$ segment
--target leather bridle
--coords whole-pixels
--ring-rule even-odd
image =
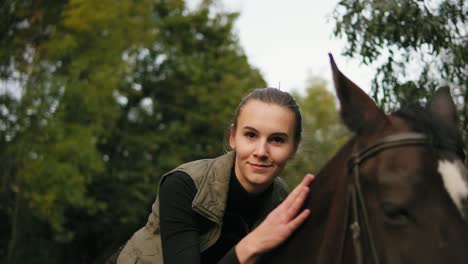
[[[365,250],[363,242],[367,242],[371,255],[372,263],[377,264],[381,263],[376,247],[376,244],[372,233],[361,185],[359,167],[365,161],[383,151],[392,148],[416,145],[429,145],[430,141],[426,135],[419,133],[401,133],[388,136],[380,140],[374,144],[362,150],[358,151],[355,142],[355,149],[349,161],[349,172],[353,178],[348,185],[348,192],[346,200],[345,225],[346,234],[349,228],[352,234],[353,244],[357,264],[364,264],[364,254]],[[344,253],[344,237],[341,249],[341,259]]]

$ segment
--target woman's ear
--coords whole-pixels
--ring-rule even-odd
[[[289,159],[290,160],[294,158],[297,152],[299,147],[299,143],[295,143],[294,146],[294,148],[292,153]]]
[[[232,150],[235,150],[235,139],[236,127],[235,129],[234,124],[231,124],[230,128],[229,139],[229,143]]]

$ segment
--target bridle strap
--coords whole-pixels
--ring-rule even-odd
[[[352,173],[353,179],[350,183],[348,198],[346,203],[350,204],[352,208],[351,217],[351,223],[349,227],[352,233],[355,252],[356,262],[358,264],[364,264],[364,247],[362,239],[363,230],[367,238],[369,248],[371,252],[372,260],[374,264],[380,264],[380,261],[376,247],[374,238],[370,224],[360,182],[360,178],[359,167],[362,162],[384,150],[397,147],[413,145],[425,145],[430,143],[428,139],[424,134],[416,133],[402,133],[388,136],[361,151],[355,151],[349,161],[349,173]],[[355,143],[355,150],[357,147]]]
[[[349,212],[352,211],[350,210],[355,208],[351,203],[353,200],[351,196],[353,195],[354,189],[351,185],[348,185],[345,203],[344,221],[343,224],[340,234],[341,234],[339,240],[338,247],[338,251],[340,254],[334,263],[339,264],[344,263],[344,257],[345,245],[348,229],[348,223],[354,219],[350,218],[354,212]],[[354,235],[355,233],[353,230],[353,241],[355,241]],[[355,242],[352,243],[356,244]]]
[[[413,145],[428,144],[430,143],[426,135],[418,133],[401,133],[399,134],[391,135],[384,138],[372,145],[358,152],[353,153],[349,163],[350,169],[357,167],[364,161],[370,157],[386,149],[398,147],[403,146]]]
[[[371,253],[371,256],[374,264],[380,264],[380,262],[377,251],[373,234],[370,225],[366,207],[360,184],[360,179],[358,170],[358,166],[355,166],[354,184],[353,188],[354,192],[352,192],[352,199],[354,219],[350,227],[353,233],[353,237],[355,245],[356,258],[358,264],[363,264],[363,241],[360,240],[362,236],[360,235],[363,230],[367,236],[368,242]],[[359,250],[356,248],[360,248]]]
[[[356,263],[357,264],[362,264],[363,262],[363,247],[361,239],[361,227],[359,223],[359,208],[356,188],[353,186],[350,190],[350,197],[352,209],[352,213],[351,218],[352,219],[351,223],[349,227],[352,234]]]

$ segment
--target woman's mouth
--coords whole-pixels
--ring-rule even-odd
[[[272,166],[271,164],[254,163],[253,163],[249,163],[252,167],[260,169],[268,168]]]

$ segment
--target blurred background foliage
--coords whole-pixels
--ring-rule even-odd
[[[465,149],[468,149],[468,95],[467,91],[468,83],[468,43],[467,28],[468,2],[464,0],[399,0],[393,1],[371,0],[340,0],[335,9],[333,17],[335,24],[334,35],[346,40],[345,55],[350,57],[357,58],[365,64],[372,64],[377,68],[377,72],[373,80],[371,93],[376,102],[384,109],[388,111],[394,110],[402,104],[417,102],[424,102],[439,87],[443,85],[449,86],[459,112],[459,124],[464,134],[465,144]]]
[[[233,27],[238,14],[218,9],[213,1],[204,0],[194,9],[188,9],[183,0],[101,0],[3,0],[0,7],[0,263],[102,263],[140,227],[145,223],[152,203],[157,193],[157,184],[161,174],[181,163],[195,159],[218,156],[226,151],[225,137],[236,106],[242,96],[252,89],[266,85],[260,71],[251,65],[240,45]],[[285,170],[284,177],[292,188],[306,172],[317,172],[349,135],[339,121],[336,108],[336,100],[328,84],[318,75],[308,81],[305,93],[294,93],[304,113],[304,138],[298,153]],[[346,0],[337,5],[335,34],[346,37],[350,44],[347,54],[361,57],[364,63],[374,62],[385,49],[385,45],[416,49],[423,41],[412,35],[386,40],[379,25],[394,34],[424,34],[407,28],[419,25],[408,20],[403,28],[397,23],[392,28],[398,8],[421,7],[417,5],[401,6],[375,0],[376,7],[363,13],[372,15],[372,10],[381,8],[388,20],[375,22],[374,26],[363,24],[374,20],[360,20],[359,12],[368,7],[361,1]],[[427,58],[455,58],[446,64],[448,81],[458,85],[462,115],[466,119],[466,37],[444,35],[424,42],[453,40],[452,46],[433,48]],[[391,75],[377,75],[373,95],[379,103],[389,108],[403,95],[410,99],[415,93],[422,98],[427,94],[419,92],[419,83],[399,85]],[[466,7],[463,1],[441,1],[461,4],[463,13],[458,11],[458,6],[447,5],[442,13],[454,24],[465,23]],[[369,39],[375,41],[372,52],[366,53]],[[427,12],[415,17],[426,23]],[[394,67],[384,66],[389,74],[393,74]],[[448,53],[450,47],[454,50],[453,55],[442,57]],[[453,26],[445,30],[456,31]],[[389,88],[395,84],[398,89]]]

